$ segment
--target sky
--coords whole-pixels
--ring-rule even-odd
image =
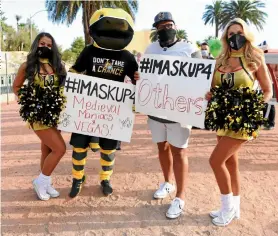
[[[190,41],[200,40],[201,41],[210,35],[215,35],[215,28],[207,24],[205,27],[202,17],[206,4],[211,4],[213,0],[139,0],[139,10],[136,16],[135,25],[135,30],[151,29],[154,18],[157,13],[161,11],[170,11],[172,14],[176,24],[179,29],[184,29],[188,34]],[[59,45],[61,45],[63,49],[69,48],[75,37],[84,36],[82,22],[82,11],[78,12],[77,16],[72,25],[68,26],[64,24],[55,24],[48,20],[47,11],[43,11],[36,14],[35,13],[42,10],[45,10],[45,1],[35,0],[2,0],[0,6],[6,17],[8,18],[6,23],[15,27],[16,29],[16,22],[15,15],[19,15],[22,16],[21,22],[26,22],[26,20],[32,16],[32,20],[38,27],[41,31],[45,31],[51,33]],[[278,19],[278,15],[277,11],[278,7],[278,0],[267,0],[266,3],[266,7],[264,10],[268,15],[263,31],[258,32],[254,26],[250,27],[255,35],[257,45],[264,40],[267,40],[270,47],[278,49],[278,33],[275,34],[275,29],[277,32]]]

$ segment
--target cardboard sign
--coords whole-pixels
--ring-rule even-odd
[[[68,73],[67,78],[65,82],[64,93],[67,97],[66,109],[60,115],[60,122],[58,128],[63,131],[111,139],[128,142],[130,143],[135,116],[132,111],[132,107],[134,99],[135,91],[134,85],[130,84],[117,82],[109,80],[73,73]]]
[[[147,54],[140,60],[140,79],[136,85],[136,96],[135,103],[136,111],[148,115],[159,117],[180,123],[183,125],[191,125],[197,127],[204,128],[205,111],[207,106],[207,102],[205,99],[205,95],[210,89],[212,79],[215,65],[215,60],[210,60],[180,57],[155,55]]]

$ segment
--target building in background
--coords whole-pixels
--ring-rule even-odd
[[[139,51],[142,55],[144,53],[147,47],[151,42],[150,38],[151,30],[143,30],[139,31],[135,31],[134,36],[131,42],[126,49],[133,53],[134,52],[136,52],[136,55]]]

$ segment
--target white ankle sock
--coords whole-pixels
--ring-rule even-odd
[[[228,193],[230,194],[221,194],[222,209],[225,211],[230,211],[232,210],[234,206],[233,203],[234,205],[233,193]]]
[[[234,204],[237,208],[240,204],[240,196],[239,195],[237,196],[233,196]]]
[[[38,181],[41,183],[50,183],[51,181],[51,176],[47,176],[42,173],[41,172],[38,178]]]

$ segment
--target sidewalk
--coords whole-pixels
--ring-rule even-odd
[[[110,236],[158,236],[162,235],[169,236],[264,236],[278,236],[278,125],[273,131],[262,131],[258,139],[245,145],[240,154],[240,166],[242,185],[242,195],[241,220],[232,222],[228,227],[220,228],[212,225],[208,212],[219,206],[219,191],[208,160],[216,142],[215,133],[201,130],[192,130],[192,134],[189,148],[189,164],[190,171],[184,215],[176,220],[169,220],[164,217],[171,199],[153,200],[152,196],[155,190],[163,179],[158,160],[156,147],[151,141],[150,133],[147,128],[145,116],[137,115],[131,144],[123,143],[122,150],[117,153],[112,183],[115,190],[113,195],[107,198],[103,197],[99,188],[98,173],[100,169],[99,158],[99,153],[95,154],[89,152],[86,168],[88,180],[79,197],[70,201],[66,198],[71,186],[71,148],[68,143],[70,134],[63,133],[67,146],[67,152],[53,174],[53,184],[62,193],[58,199],[52,199],[46,202],[38,201],[32,187],[32,180],[39,174],[40,147],[38,138],[24,124],[18,114],[18,105],[14,103],[8,105],[2,104],[2,195],[2,235],[24,235],[91,236],[95,235]]]
[[[5,93],[7,94],[0,94],[0,99],[1,105],[3,104],[12,103],[16,100],[16,96],[12,93],[7,93],[9,94]]]

